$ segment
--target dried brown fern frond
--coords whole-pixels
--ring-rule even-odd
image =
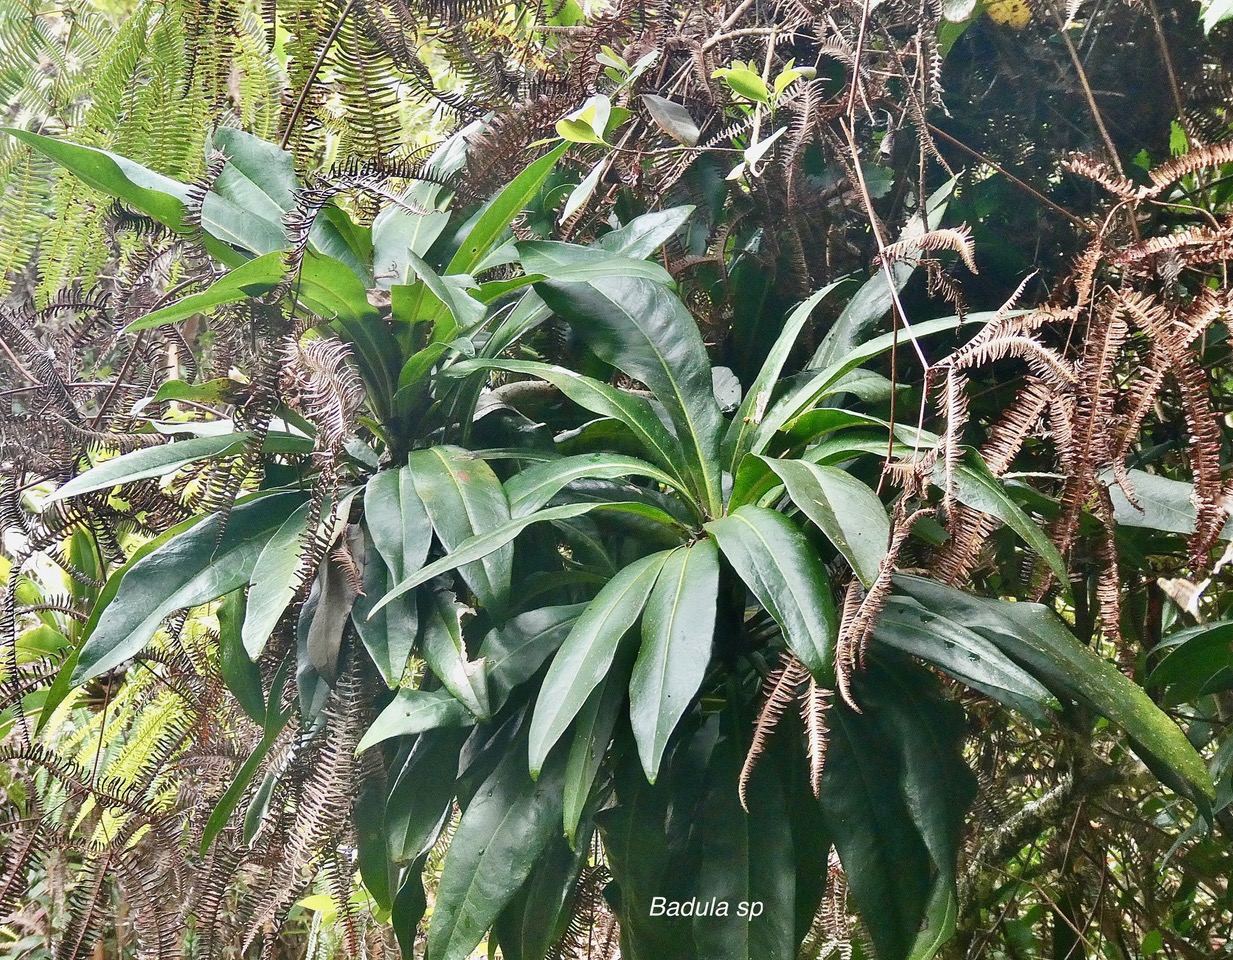
[[[893,263],[911,258],[921,253],[947,249],[958,254],[969,270],[974,274],[979,272],[976,264],[974,243],[969,228],[965,225],[955,228],[942,228],[930,230],[918,236],[906,238],[886,246],[874,263]]]
[[[763,702],[754,730],[753,740],[744,760],[739,780],[738,790],[742,808],[748,812],[746,799],[748,783],[757,762],[766,749],[771,735],[789,705],[799,696],[802,686],[809,677],[809,670],[793,655],[787,652],[785,661],[766,677],[763,688]]]

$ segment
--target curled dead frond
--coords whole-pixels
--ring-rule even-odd
[[[787,708],[798,696],[801,686],[809,676],[807,668],[792,654],[788,653],[786,661],[768,675],[763,687],[763,704],[755,726],[753,740],[745,758],[740,776],[738,789],[742,808],[748,811],[746,800],[747,786],[755,765],[767,747],[771,735]]]
[[[918,236],[906,238],[886,246],[878,258],[877,263],[892,263],[912,258],[920,253],[948,249],[958,254],[972,274],[979,273],[975,260],[974,245],[969,228],[965,225],[955,228],[941,228],[928,231]]]

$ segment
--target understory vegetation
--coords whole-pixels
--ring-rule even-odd
[[[522,4],[482,0],[0,0],[0,955],[27,958],[384,958],[543,960],[1205,960],[1233,956],[1233,476],[1229,263],[1233,256],[1233,7],[1225,0],[865,0],[743,0]]]

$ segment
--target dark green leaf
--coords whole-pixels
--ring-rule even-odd
[[[415,689],[401,689],[368,729],[357,747],[357,753],[362,752],[381,742],[395,737],[417,734],[443,727],[462,727],[474,724],[474,715],[446,689],[427,691]]]
[[[802,533],[790,520],[773,510],[749,505],[738,508],[732,515],[705,525],[726,558],[754,595],[781,627],[785,640],[794,653],[820,682],[830,685],[834,662],[834,647],[838,630],[836,611],[825,569]]]
[[[1043,725],[1049,722],[1051,711],[1060,710],[1061,704],[1049,691],[988,640],[942,613],[933,613],[909,597],[891,596],[887,601],[876,622],[873,637],[876,642],[916,657]]]
[[[684,106],[675,102],[653,94],[643,94],[641,98],[656,124],[666,133],[679,143],[691,147],[697,144],[700,133],[698,126]]]
[[[421,652],[425,662],[446,688],[475,718],[488,719],[491,714],[485,661],[470,659],[463,634],[462,622],[464,617],[474,615],[474,610],[457,601],[447,590],[438,590],[431,596],[421,598],[422,633]]]
[[[99,617],[91,619],[71,682],[78,685],[124,662],[146,646],[166,616],[178,610],[204,604],[247,584],[263,545],[302,501],[300,493],[276,493],[254,497],[235,505],[220,539],[221,515],[215,514],[182,531],[112,576],[120,579],[114,597],[100,596]]]
[[[450,812],[458,773],[459,753],[465,732],[459,729],[443,728],[426,733],[418,738],[394,780],[386,803],[385,824],[390,858],[397,863],[405,863],[416,859],[431,847]]]
[[[256,723],[263,723],[267,712],[260,668],[248,655],[242,640],[242,626],[245,616],[245,596],[243,590],[236,590],[225,596],[218,607],[220,671],[223,681],[247,715]]]
[[[581,479],[616,479],[633,476],[650,478],[671,487],[677,483],[671,475],[646,462],[633,457],[604,453],[592,453],[550,460],[521,471],[505,484],[512,516],[516,518],[527,515],[540,508],[571,483]]]
[[[1168,686],[1168,700],[1174,703],[1192,702],[1200,696],[1233,688],[1233,622],[1225,621],[1195,626],[1172,634],[1153,650],[1153,654],[1163,654],[1163,658],[1149,677],[1149,685],[1155,687]]]
[[[647,386],[665,408],[684,451],[687,468],[698,495],[714,516],[720,511],[722,486],[718,458],[722,416],[713,394],[710,363],[696,324],[676,294],[646,279],[614,277],[571,283],[548,280],[535,286],[547,305],[573,327],[599,357]]]
[[[626,673],[611,668],[599,685],[591,694],[577,717],[572,745],[567,760],[565,777],[563,813],[565,834],[571,845],[577,846],[579,827],[602,763],[612,739],[615,726],[625,700],[628,678]]]
[[[563,764],[549,764],[536,783],[530,779],[521,761],[520,751],[510,750],[468,805],[451,843],[442,872],[427,940],[425,960],[466,960],[529,874],[560,825]]]
[[[407,468],[413,479],[415,490],[444,548],[452,552],[468,539],[492,530],[510,520],[509,508],[503,488],[487,463],[459,447],[437,446],[411,454]],[[513,547],[505,544],[460,567],[461,576],[483,604],[500,609],[508,596],[512,569]]]
[[[509,620],[504,625],[489,632],[480,645],[477,656],[486,662],[488,673],[488,686],[493,712],[498,711],[514,688],[533,677],[547,660],[561,645],[586,605],[573,604],[533,609]]]
[[[610,669],[620,641],[640,617],[658,575],[671,551],[663,551],[644,558],[622,569],[599,593],[579,618],[555,656],[541,687],[532,721],[529,742],[530,770],[537,776],[549,753]]]
[[[680,229],[696,209],[691,204],[640,215],[619,228],[605,234],[595,241],[594,246],[622,257],[634,259],[644,259],[651,256]]]
[[[243,646],[249,658],[255,660],[260,656],[274,628],[295,596],[299,584],[296,576],[307,541],[306,536],[311,504],[306,502],[293,512],[264,545],[253,568],[242,630]]]
[[[943,612],[985,637],[1025,667],[1056,694],[1075,700],[1119,725],[1130,737],[1135,750],[1158,776],[1202,806],[1209,803],[1215,792],[1204,762],[1178,726],[1151,701],[1143,690],[1115,667],[1078,642],[1052,611],[1039,604],[981,599],[920,577],[896,576],[896,587],[932,612]]]
[[[373,535],[374,526],[371,521],[364,524],[365,557],[363,571],[363,591],[356,599],[352,609],[352,622],[363,644],[388,686],[396,687],[403,675],[419,631],[418,605],[414,594],[402,597],[373,614],[373,609],[377,601],[395,587],[396,580],[375,546]]]
[[[889,543],[890,527],[885,508],[870,488],[842,470],[801,460],[782,460],[763,458],[770,468],[784,483],[789,497],[809,520],[815,524],[845,558],[864,585],[869,588],[876,578]]]

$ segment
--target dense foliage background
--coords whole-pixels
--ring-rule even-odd
[[[0,953],[23,957],[678,958],[1210,958],[1232,955],[1233,615],[1229,609],[1229,260],[1233,254],[1233,11],[1227,3],[985,0],[514,5],[493,0],[0,2],[0,371]],[[656,900],[729,905],[694,918],[652,908]]]

